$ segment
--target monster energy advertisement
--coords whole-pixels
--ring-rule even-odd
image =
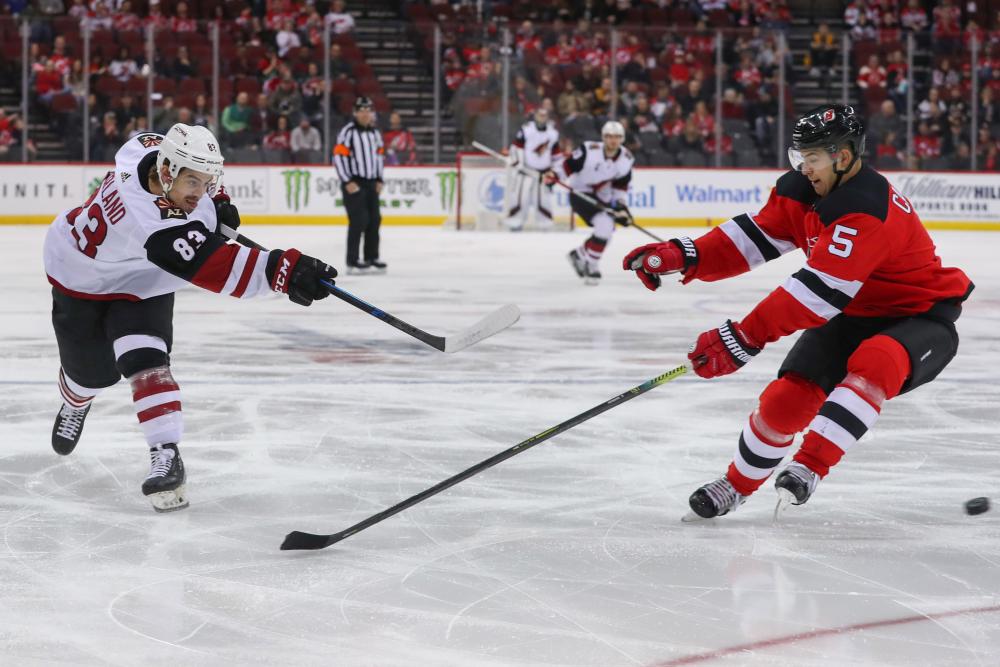
[[[454,205],[457,186],[457,177],[455,171],[430,168],[387,168],[380,198],[380,203],[383,217],[399,216],[424,218],[430,216],[444,217]],[[271,210],[278,203],[283,213],[318,215],[344,215],[342,184],[335,169],[319,167],[287,167],[274,170],[280,178],[277,191],[279,202],[272,201]]]

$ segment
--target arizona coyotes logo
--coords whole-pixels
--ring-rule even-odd
[[[146,149],[162,144],[162,137],[155,134],[139,134],[136,138]]]
[[[545,141],[537,146],[533,151],[536,155],[540,156],[545,154],[549,147],[550,143],[549,141]]]
[[[154,203],[160,211],[161,219],[165,220],[174,219],[187,219],[184,210],[176,206],[165,197],[159,197]]]

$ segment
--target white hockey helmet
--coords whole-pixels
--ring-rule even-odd
[[[623,125],[619,122],[610,120],[603,125],[601,133],[602,138],[608,136],[617,136],[625,138],[625,131]]]
[[[165,161],[169,161],[168,170],[172,180],[161,184],[165,192],[169,192],[180,171],[185,168],[212,176],[212,182],[209,187],[210,193],[222,178],[224,161],[218,141],[210,130],[202,126],[193,126],[180,123],[176,123],[169,129],[160,145],[156,163],[157,175],[161,173]]]

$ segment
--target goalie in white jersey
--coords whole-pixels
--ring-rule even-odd
[[[536,225],[543,229],[553,228],[552,203],[552,183],[543,182],[543,174],[550,171],[556,162],[563,157],[559,143],[559,132],[549,120],[547,108],[540,107],[535,110],[532,120],[521,126],[509,150],[510,162],[513,172],[511,179],[510,198],[511,205],[508,214],[507,225],[513,232],[522,229],[530,212],[534,210]]]
[[[614,232],[616,224],[631,225],[631,216],[626,205],[634,158],[630,151],[622,145],[624,138],[624,127],[616,121],[609,121],[602,127],[602,142],[585,142],[561,163],[557,165],[548,179],[563,178],[572,190],[570,201],[573,213],[581,217],[593,230],[592,235],[579,247],[568,254],[573,267],[586,284],[597,285],[600,279],[599,261]]]
[[[229,243],[217,233],[221,223],[233,229],[239,225],[239,214],[219,185],[224,161],[214,135],[204,127],[175,124],[165,136],[143,132],[125,143],[115,156],[115,167],[82,205],[57,216],[45,239],[44,262],[53,295],[52,317],[60,355],[59,385],[63,401],[53,429],[52,446],[57,453],[68,456],[76,446],[93,398],[124,376],[130,382],[137,418],[150,450],[151,469],[141,488],[158,512],[187,507],[184,466],[177,448],[183,432],[180,391],[170,371],[174,292],[189,284],[237,298],[250,298],[275,291],[287,294],[292,301],[307,306],[331,293],[322,281],[333,281],[337,270],[294,249],[262,251]]]

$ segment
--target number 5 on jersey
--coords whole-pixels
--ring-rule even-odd
[[[831,242],[828,247],[829,253],[845,258],[849,257],[853,249],[853,242],[850,237],[857,236],[858,232],[856,229],[837,224],[834,229]]]

